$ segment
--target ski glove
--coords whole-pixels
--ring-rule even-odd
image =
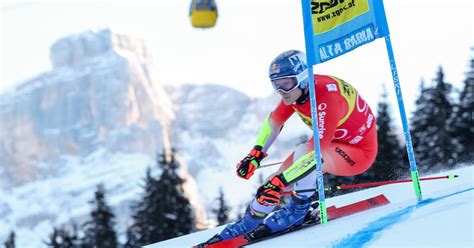
[[[254,173],[254,172],[260,165],[260,161],[268,155],[262,151],[262,147],[257,145],[250,151],[250,152],[247,156],[238,163],[236,169],[237,167],[236,172],[238,176],[245,179],[249,179]]]
[[[280,202],[281,192],[285,189],[287,185],[281,175],[278,175],[274,176],[267,182],[258,188],[256,196],[257,202],[263,205],[268,206],[276,206],[280,204]]]

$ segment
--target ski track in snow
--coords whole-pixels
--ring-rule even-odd
[[[474,188],[470,188],[464,190],[435,198],[429,198],[421,201],[414,205],[412,205],[383,217],[380,218],[370,223],[364,228],[348,237],[341,240],[333,245],[334,248],[355,247],[361,247],[366,244],[372,241],[378,237],[382,231],[387,230],[391,226],[401,222],[407,219],[411,213],[415,210],[444,199],[460,194],[468,192],[474,189]]]

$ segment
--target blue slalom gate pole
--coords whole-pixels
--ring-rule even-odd
[[[307,60],[308,68],[308,79],[312,121],[314,146],[316,163],[317,185],[318,191],[320,215],[320,223],[323,224],[327,223],[327,213],[325,199],[325,191],[323,174],[322,169],[321,153],[319,135],[317,112],[317,107],[315,85],[313,73],[313,66],[316,60],[312,51],[313,41],[313,25],[306,25],[307,23],[311,23],[312,21],[310,5],[310,0],[302,0],[303,19],[305,24],[304,27],[306,51]]]
[[[389,34],[385,36],[385,41],[390,64],[391,71],[395,89],[399,110],[406,142],[406,147],[408,155],[410,167],[411,174],[414,188],[418,201],[422,201],[422,194],[420,184],[419,175],[417,169],[413,148],[409,129],[403,100],[400,83],[399,80],[393,51],[390,36]]]

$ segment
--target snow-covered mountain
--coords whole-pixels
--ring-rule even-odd
[[[425,181],[420,182],[424,199],[420,202],[416,201],[412,183],[394,184],[372,188],[332,198],[326,200],[328,206],[334,205],[340,207],[351,203],[383,194],[389,199],[389,204],[360,213],[340,218],[323,225],[314,226],[292,233],[257,243],[248,247],[334,247],[338,248],[355,247],[451,247],[461,248],[474,247],[474,165],[431,176],[443,176],[449,173],[460,176],[451,180],[446,179]],[[147,248],[184,247],[190,247],[207,240],[216,233],[220,232],[224,226],[210,229],[146,246]]]
[[[1,96],[0,105],[0,169],[0,187],[4,188],[38,179],[59,176],[63,165],[61,155],[86,156],[100,148],[106,148],[109,152],[142,153],[152,155],[163,149],[163,144],[169,143],[167,130],[173,117],[168,99],[160,87],[153,87],[157,82],[156,77],[153,73],[153,64],[147,52],[143,41],[131,38],[127,36],[113,33],[108,29],[92,31],[70,36],[57,41],[51,48],[51,58],[53,69],[25,82]]]

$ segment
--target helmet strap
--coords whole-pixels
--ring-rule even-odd
[[[300,97],[296,100],[296,103],[300,105],[303,104],[308,101],[309,97],[309,91],[306,87],[305,89],[302,89],[302,93]]]

